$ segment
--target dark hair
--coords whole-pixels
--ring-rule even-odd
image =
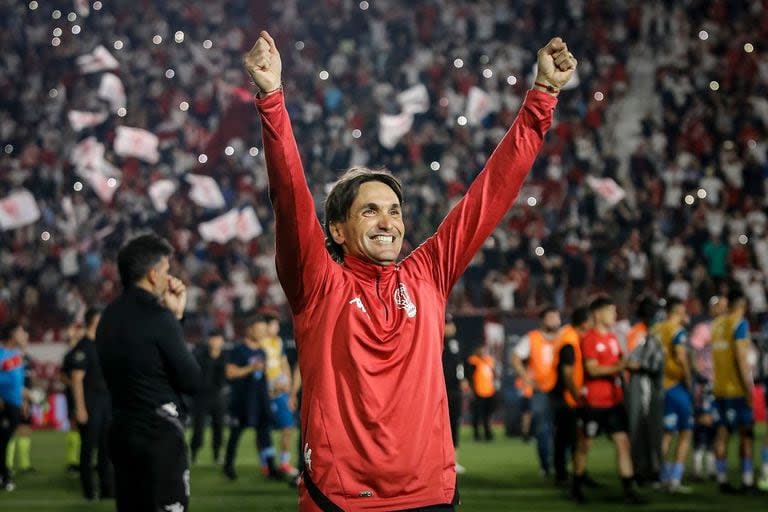
[[[257,323],[269,323],[265,315],[260,313],[259,313],[248,316],[246,319],[244,326],[247,328]]]
[[[94,319],[100,315],[102,311],[99,307],[91,307],[86,310],[84,317],[84,322],[86,329],[90,326]]]
[[[684,301],[682,300],[678,297],[669,297],[667,300],[666,306],[666,310],[667,314],[671,314],[674,309],[679,306],[684,304]]]
[[[636,311],[636,315],[638,320],[648,324],[652,322],[656,314],[657,308],[658,307],[656,301],[649,296],[645,296],[640,299],[637,305]]]
[[[375,170],[364,167],[352,167],[343,174],[333,186],[325,201],[324,209],[325,213],[324,227],[326,238],[326,248],[334,259],[339,262],[343,261],[343,247],[335,242],[331,234],[330,227],[332,223],[346,220],[349,216],[349,211],[358,193],[360,185],[367,182],[377,181],[389,186],[394,192],[402,206],[403,200],[402,185],[398,179],[388,171],[383,169]]]
[[[215,337],[224,337],[224,332],[222,329],[216,328],[208,332],[207,338],[209,339]]]
[[[273,321],[279,321],[279,318],[277,314],[270,312],[265,312],[261,315],[267,323],[271,323]]]
[[[740,287],[734,287],[729,291],[728,296],[728,307],[732,308],[736,307],[737,303],[746,299],[746,297],[744,293]]]
[[[585,324],[589,319],[591,313],[588,307],[584,306],[581,306],[573,310],[571,317],[571,324],[575,327],[579,327]]]
[[[551,305],[546,305],[540,309],[538,317],[542,320],[550,313],[559,313],[559,311],[555,306]]]
[[[163,257],[169,256],[173,253],[173,249],[167,241],[155,234],[147,234],[135,238],[131,240],[121,248],[118,254],[117,261],[121,282],[124,288],[134,285],[139,281],[156,265],[161,261]]]
[[[615,304],[613,300],[609,297],[604,295],[603,296],[599,296],[593,300],[590,304],[589,309],[593,313],[606,307],[611,306]]]
[[[12,320],[5,325],[0,332],[0,342],[5,342],[9,341],[14,331],[20,327],[24,327],[23,326],[22,322],[17,320]]]

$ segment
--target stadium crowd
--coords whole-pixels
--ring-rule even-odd
[[[753,312],[763,320],[768,309],[765,286],[768,264],[765,202],[768,59],[756,44],[766,32],[766,14],[759,2],[547,2],[420,2],[413,10],[392,0],[381,3],[280,1],[271,18],[291,69],[284,82],[303,158],[318,204],[339,171],[356,164],[386,165],[417,193],[407,199],[407,240],[423,240],[461,194],[511,120],[528,85],[537,34],[564,33],[582,59],[578,87],[561,95],[556,123],[520,201],[474,261],[454,295],[452,310],[529,313],[545,302],[567,309],[596,288],[610,292],[624,315],[635,291],[649,289],[682,297],[698,312],[729,275],[743,283]],[[190,287],[189,315],[211,319],[191,330],[230,329],[233,315],[267,306],[286,311],[273,266],[273,238],[263,162],[256,116],[236,95],[247,84],[239,65],[256,3],[241,1],[195,3],[163,2],[93,4],[87,17],[75,15],[71,2],[6,3],[2,23],[24,29],[3,31],[1,120],[4,150],[0,158],[0,197],[21,186],[33,191],[43,216],[33,226],[0,233],[0,323],[12,315],[43,319],[30,327],[36,340],[69,314],[84,310],[86,304],[108,302],[118,290],[114,259],[117,247],[130,234],[150,228],[169,238],[177,249],[175,266]],[[626,63],[634,50],[650,52],[656,67],[653,106],[641,114],[641,141],[627,158],[616,154],[617,108],[631,85]],[[109,103],[97,97],[98,74],[79,74],[74,60],[102,43],[116,57],[127,96],[126,112],[111,113],[104,123],[76,133],[65,123],[69,110],[109,111]],[[91,134],[107,144],[107,157],[122,174],[113,201],[104,204],[87,184],[78,192],[72,186],[81,179],[69,159],[74,144]],[[161,178],[176,180],[190,172],[214,176],[227,204],[217,211],[194,205],[181,185],[163,213],[155,210],[147,194],[148,185]],[[430,109],[416,117],[413,129],[390,150],[377,142],[378,115],[397,111],[396,93],[420,82],[429,90]],[[195,227],[232,207],[253,204],[266,233],[250,242],[206,243]],[[160,159],[156,165],[117,156],[109,147],[117,125],[142,127],[160,135]],[[489,92],[497,109],[477,126],[461,125],[468,91],[474,84]],[[615,178],[627,197],[611,209],[584,183],[587,175]],[[330,7],[339,15],[328,21],[321,13]],[[216,146],[203,165],[197,157]]]

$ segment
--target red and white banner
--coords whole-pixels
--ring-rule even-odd
[[[117,154],[124,157],[135,157],[152,164],[158,163],[159,157],[158,147],[159,141],[158,137],[153,133],[143,129],[123,126],[118,126],[116,130],[116,136],[114,142],[114,149]]]
[[[109,102],[112,112],[117,112],[119,108],[126,107],[126,95],[123,83],[118,76],[112,73],[106,73],[102,75],[100,85],[97,93],[98,97]]]
[[[236,237],[243,241],[248,241],[258,236],[262,233],[262,227],[252,207],[248,207],[241,211],[234,209],[207,222],[202,223],[198,226],[198,230],[203,240],[216,242],[224,244]]]
[[[70,110],[68,113],[68,119],[72,129],[78,132],[84,129],[99,125],[106,121],[108,116],[108,112],[90,112],[86,111]]]
[[[402,92],[397,95],[397,100],[400,104],[402,108],[402,112],[414,114],[424,113],[429,110],[429,95],[426,87],[422,84],[417,84]]]
[[[402,137],[409,132],[413,124],[414,118],[413,114],[409,113],[403,113],[396,115],[381,114],[379,117],[379,140],[382,146],[389,149],[394,148]]]
[[[167,209],[167,204],[168,200],[175,192],[177,188],[176,184],[174,181],[167,179],[160,179],[151,184],[148,189],[148,193],[155,209],[160,212],[165,212]]]
[[[111,203],[115,193],[121,182],[116,177],[109,177],[97,171],[89,170],[80,173],[88,182],[93,189],[95,193],[103,202],[108,204]]]
[[[5,230],[11,230],[31,224],[37,221],[40,217],[40,211],[35,200],[33,195],[26,189],[22,189],[7,196],[0,201],[0,229]]]
[[[118,69],[119,67],[119,63],[103,45],[99,45],[92,52],[84,54],[77,58],[77,65],[79,66],[81,73],[85,74]]]
[[[199,206],[209,209],[219,209],[224,207],[226,203],[222,193],[218,185],[214,179],[209,176],[190,174],[186,176],[186,180],[191,186],[189,196],[192,201]]]
[[[468,95],[466,111],[466,115],[468,123],[473,126],[481,124],[481,123],[494,109],[493,103],[490,95],[478,87],[472,86]]]
[[[238,219],[237,230],[237,238],[244,242],[246,242],[261,235],[263,230],[259,220],[252,206],[248,206],[240,212]]]
[[[104,160],[105,148],[103,144],[99,142],[94,136],[90,136],[78,143],[73,149],[70,158],[70,160],[78,170],[93,170],[99,168]]]
[[[586,180],[588,185],[596,194],[604,199],[611,207],[617,204],[626,197],[626,193],[623,188],[618,185],[612,178],[598,178],[591,176],[587,176]]]

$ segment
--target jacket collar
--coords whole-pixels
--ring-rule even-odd
[[[124,294],[129,294],[134,296],[138,299],[145,302],[155,303],[159,303],[158,297],[140,287],[136,286],[130,286],[125,290]]]
[[[377,264],[348,255],[344,255],[343,267],[348,270],[357,277],[368,280],[385,279],[395,274],[399,269],[399,263],[385,266]]]

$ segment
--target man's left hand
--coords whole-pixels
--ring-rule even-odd
[[[549,43],[538,51],[538,73],[535,81],[547,84],[557,89],[561,89],[571,78],[577,66],[577,61],[573,55],[568,49],[567,45],[559,36],[550,40]]]

